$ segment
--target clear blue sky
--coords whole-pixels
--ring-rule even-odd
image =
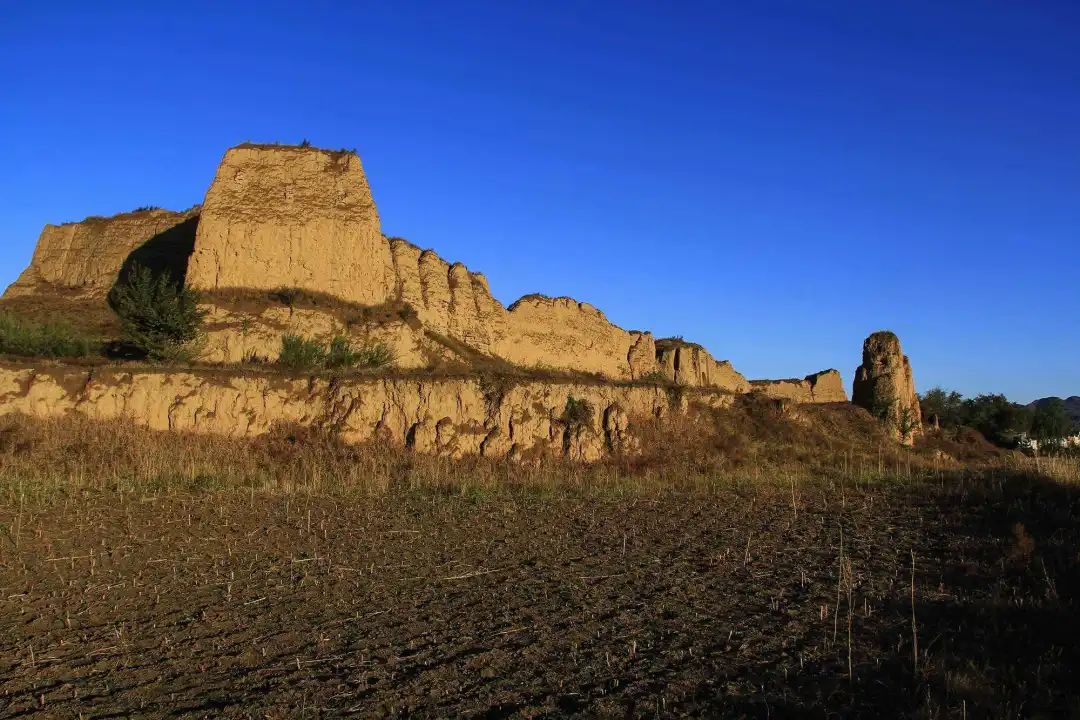
[[[1074,2],[805,2],[670,3],[227,2],[5,2],[0,10],[0,124],[5,160],[0,180],[0,284],[12,281],[28,260],[42,225],[153,204],[180,209],[201,201],[224,149],[250,139],[359,149],[388,234],[401,235],[483,272],[503,303],[535,290],[590,301],[621,325],[699,341],[751,377],[786,377],[837,366],[849,385],[865,334],[883,328],[895,329],[912,359],[919,388],[940,384],[971,394],[996,390],[1023,401],[1050,394],[1080,394],[1080,7]]]

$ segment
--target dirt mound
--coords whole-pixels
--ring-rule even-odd
[[[125,419],[155,430],[184,431],[238,437],[255,437],[267,434],[275,425],[286,423],[330,431],[351,444],[376,439],[384,444],[455,457],[474,455],[532,458],[541,455],[567,456],[577,460],[594,461],[611,452],[632,451],[636,427],[689,412],[689,401],[712,407],[728,405],[734,396],[708,388],[675,398],[664,385],[591,381],[581,377],[480,376],[452,377],[394,374],[317,377],[201,369],[176,370],[43,366],[0,362],[0,415],[22,414],[40,418],[59,418],[73,413],[101,420]]]
[[[651,335],[626,331],[610,322],[603,313],[592,305],[564,297],[554,298],[538,295],[530,295],[520,299],[510,306],[507,313],[507,332],[495,343],[495,354],[524,367],[567,367],[571,362],[574,369],[620,379],[639,378],[655,370],[655,358],[649,357],[648,348],[652,339]]]
[[[263,290],[285,287],[327,293],[348,302],[377,306],[396,301],[413,308],[424,329],[523,367],[547,367],[599,373],[617,380],[638,377],[654,369],[653,362],[633,364],[629,355],[641,336],[618,329],[593,307],[567,299],[524,298],[507,309],[493,297],[483,276],[399,238],[387,239],[381,233],[378,213],[359,159],[354,153],[278,146],[241,146],[228,151],[207,194],[187,278],[193,287],[215,291],[237,288]],[[250,317],[240,338],[241,318],[217,313],[210,354],[217,361],[239,361],[239,353],[264,357],[276,351],[281,318]],[[342,331],[333,321],[310,314],[288,322],[296,333],[320,337]],[[421,336],[404,338],[390,338],[412,367],[424,363]]]
[[[978,465],[996,462],[1017,454],[1017,451],[1008,450],[995,445],[986,439],[978,430],[968,427],[960,427],[955,429],[928,430],[918,440],[916,446],[920,449],[932,453],[933,457],[966,465]]]

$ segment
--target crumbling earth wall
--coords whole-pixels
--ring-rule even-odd
[[[898,337],[891,331],[878,331],[867,337],[863,344],[862,364],[857,368],[853,384],[852,402],[866,409],[873,415],[884,421],[901,441],[911,444],[923,430],[920,402],[916,391],[909,359],[903,352]]]
[[[760,392],[769,397],[800,403],[822,403],[847,402],[848,398],[839,372],[833,368],[809,375],[802,379],[764,380],[756,380],[751,383],[753,391]]]
[[[527,295],[506,308],[493,295],[484,276],[399,238],[385,238],[370,186],[357,153],[296,146],[242,144],[226,151],[201,207],[180,214],[157,209],[45,228],[30,266],[4,296],[38,295],[47,300],[57,296],[57,288],[76,289],[99,304],[127,265],[137,262],[169,272],[205,294],[208,317],[201,359],[212,364],[275,360],[284,334],[300,334],[324,343],[341,334],[358,344],[381,342],[394,350],[399,367],[422,368],[447,357],[463,363],[491,358],[528,369],[574,371],[622,381],[661,376],[680,385],[748,393],[751,384],[726,361],[718,361],[701,346],[674,340],[655,341],[651,333],[623,330],[593,306],[570,298]],[[280,308],[267,295],[282,288],[325,295],[346,304],[370,309],[394,306],[410,312],[375,323],[321,308]],[[262,305],[237,308],[219,300],[235,293],[261,294]],[[823,393],[812,383],[789,390],[814,402]],[[778,385],[769,392],[788,392]]]
[[[153,429],[252,437],[268,433],[275,424],[301,425],[331,431],[352,444],[377,439],[425,452],[459,456],[468,455],[528,457],[551,454],[592,461],[609,452],[631,452],[636,448],[635,427],[639,422],[663,420],[671,413],[687,413],[692,403],[722,408],[733,402],[733,394],[704,390],[673,394],[663,387],[614,384],[466,378],[290,377],[267,373],[238,374],[211,370],[136,370],[0,363],[0,415],[20,413],[43,419],[78,414],[97,419],[126,419]]]
[[[89,298],[104,298],[115,283],[126,265],[139,262],[156,270],[168,270],[178,279],[186,269],[188,256],[191,252],[198,219],[198,208],[177,212],[154,208],[107,217],[94,217],[78,222],[44,226],[29,265],[5,292],[4,298],[63,292],[68,297],[73,295]]]

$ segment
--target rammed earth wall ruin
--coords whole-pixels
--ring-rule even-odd
[[[729,406],[735,396],[724,392],[700,389],[674,393],[663,387],[525,380],[487,384],[478,378],[382,378],[363,376],[342,379],[285,377],[268,373],[243,375],[213,370],[170,371],[147,369],[131,371],[117,368],[39,367],[16,363],[0,363],[0,415],[23,414],[38,418],[56,418],[74,414],[102,420],[125,419],[152,429],[247,437],[263,435],[280,423],[329,430],[351,444],[377,439],[430,454],[526,457],[544,454],[592,461],[610,452],[635,450],[635,429],[640,422],[663,420],[671,413],[686,413],[692,402],[715,408]],[[587,410],[587,417],[567,418],[568,398]]]
[[[113,286],[126,263],[138,261],[155,269],[167,269],[176,277],[186,268],[186,259],[192,248],[199,213],[197,207],[183,213],[151,208],[106,218],[89,218],[84,221],[45,226],[39,238],[30,264],[5,293],[5,298],[65,291],[69,295],[80,295],[86,298],[103,298]]]
[[[729,362],[716,360],[704,347],[679,340],[656,341],[649,332],[626,331],[610,322],[598,308],[572,299],[529,295],[505,308],[492,294],[484,276],[401,239],[383,236],[379,215],[359,157],[354,152],[287,146],[246,144],[227,150],[201,207],[180,214],[154,209],[44,229],[30,266],[4,297],[76,295],[101,306],[110,287],[134,260],[185,278],[188,285],[204,292],[208,313],[201,359],[209,364],[275,360],[285,333],[304,335],[323,342],[342,334],[356,343],[384,343],[394,350],[399,368],[426,368],[450,359],[466,366],[484,357],[526,368],[565,370],[621,380],[662,377],[681,385],[748,393],[753,387]],[[766,394],[808,403],[847,400],[841,382],[819,384],[812,375],[805,381],[777,381],[754,386]],[[327,295],[354,309],[340,312],[318,307],[285,307],[268,300],[268,294],[284,287]],[[258,306],[231,304],[222,298],[244,292],[263,298]],[[374,320],[354,308],[387,308]]]
[[[380,219],[359,159],[355,154],[273,146],[254,146],[229,149],[205,198],[187,278],[190,285],[201,290],[298,288],[330,294],[349,302],[376,305],[399,301],[413,308],[425,330],[449,337],[485,354],[525,367],[546,367],[601,374],[614,379],[635,379],[656,370],[653,353],[630,354],[632,348],[652,339],[647,334],[627,332],[609,322],[597,308],[566,298],[524,297],[507,309],[491,295],[486,279],[459,263],[450,264],[432,250],[423,250],[402,239],[386,239],[381,232]],[[212,337],[208,351],[213,361],[238,362],[237,348],[256,354],[277,349],[275,344],[256,348],[233,337],[237,333],[221,332]],[[399,352],[409,366],[421,366],[423,354]]]

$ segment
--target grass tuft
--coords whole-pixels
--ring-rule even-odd
[[[54,358],[69,357],[83,357],[94,353],[98,348],[95,341],[78,332],[65,322],[37,322],[6,312],[0,312],[0,354]]]
[[[327,354],[323,347],[316,341],[293,334],[287,334],[282,337],[282,346],[278,361],[280,365],[293,370],[315,370],[324,366]]]
[[[282,347],[278,362],[283,366],[292,370],[314,371],[323,370],[339,370],[352,368],[375,369],[392,367],[396,361],[396,357],[392,349],[384,343],[378,342],[363,345],[354,349],[348,338],[341,336],[334,336],[326,347],[313,339],[294,334],[285,334],[282,339]]]
[[[588,400],[576,398],[569,396],[567,400],[563,415],[563,420],[569,428],[573,429],[591,427],[593,421],[594,413],[593,407]]]

